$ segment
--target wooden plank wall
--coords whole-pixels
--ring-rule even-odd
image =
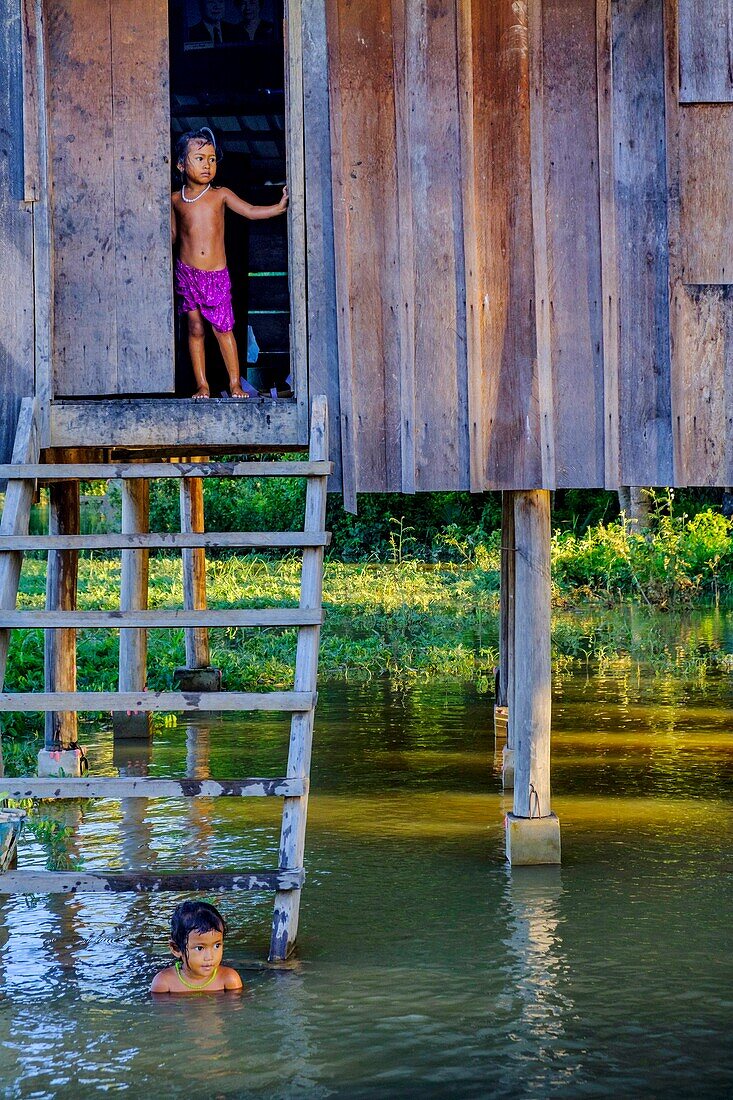
[[[173,390],[172,295],[170,272],[168,55],[166,6],[153,0],[46,0],[49,138],[51,157],[54,270],[54,392],[56,396],[165,392]]]
[[[670,182],[670,238],[671,366],[676,483],[696,485],[729,485],[733,479],[733,84],[730,67],[733,54],[733,16],[728,0],[665,0],[667,157]]]
[[[33,204],[25,201],[23,85],[21,67],[21,48],[22,36],[20,0],[4,0],[0,6],[0,177],[0,313],[3,322],[0,333],[0,453],[4,462],[10,459],[21,398],[33,396],[34,377],[33,228]]]

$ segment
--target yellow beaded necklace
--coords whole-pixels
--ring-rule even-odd
[[[214,968],[211,975],[202,983],[192,983],[186,980],[182,973],[182,963],[179,961],[175,963],[175,968],[178,978],[185,987],[194,991],[202,990],[212,983],[218,972],[218,966]]]

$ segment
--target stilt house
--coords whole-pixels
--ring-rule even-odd
[[[515,770],[515,815],[520,822],[549,817],[549,489],[630,485],[720,485],[733,483],[733,29],[730,0],[286,0],[236,3],[232,0],[1,0],[0,113],[0,456],[5,463],[112,462],[287,451],[308,447],[311,397],[325,394],[331,420],[330,447],[309,473],[323,487],[326,458],[334,463],[331,483],[352,507],[359,491],[505,490],[504,654]],[[242,361],[249,324],[261,354],[247,371],[261,398],[196,403],[174,316],[169,218],[172,139],[204,123],[216,131],[224,148],[220,179],[253,202],[276,201],[275,184],[287,178],[292,199],[287,221],[228,228]],[[12,454],[21,401],[36,398],[38,455]],[[302,848],[284,866],[299,874]]]

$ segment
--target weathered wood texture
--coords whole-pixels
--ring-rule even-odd
[[[664,41],[662,0],[617,0],[613,9],[613,110],[619,329],[618,372],[620,483],[638,485],[671,484],[673,478],[670,386],[666,163],[665,158]]]
[[[514,815],[521,817],[545,817],[551,813],[550,780],[551,673],[550,607],[551,595],[550,564],[550,512],[549,491],[514,492],[515,564],[515,616],[520,628],[515,633],[514,651],[515,689],[510,704],[510,719],[513,731],[514,767]]]
[[[156,533],[152,534],[137,533],[119,534],[115,533],[91,535],[17,536],[4,537],[3,546],[8,549],[19,550],[79,550],[83,549],[109,551],[142,548],[171,550],[185,548],[269,548],[273,547],[294,548],[309,546],[327,546],[330,542],[330,533],[272,532],[210,532],[203,534]]]
[[[299,422],[303,435],[307,434],[309,405],[308,384],[308,343],[306,301],[307,279],[304,121],[303,29],[301,0],[285,0],[284,40],[285,46],[285,100],[286,174],[291,198],[287,214],[288,224],[288,275],[290,310],[290,359]]]
[[[27,533],[34,494],[34,482],[26,480],[13,480],[8,483],[0,525],[0,536]],[[21,403],[12,455],[18,463],[37,463],[40,454],[38,413],[38,401],[34,398],[24,398]],[[16,602],[22,564],[22,554],[16,551],[0,552],[0,609],[14,609]],[[0,629],[0,688],[4,685],[9,643],[9,633],[7,629]],[[2,754],[0,745],[0,776],[4,774]]]
[[[189,548],[182,551],[184,609],[202,609],[207,607],[206,590],[206,561],[204,548]],[[201,533],[205,530],[203,483],[202,478],[182,479],[180,486],[180,505],[181,531],[187,533],[193,532]],[[210,649],[207,629],[199,627],[185,630],[186,668],[191,669],[207,668],[210,664]]]
[[[285,712],[294,713],[309,711],[315,706],[316,692],[274,692],[256,693],[234,692],[169,692],[144,690],[137,692],[132,691],[110,692],[0,692],[0,711],[43,712],[65,707],[78,711],[95,712],[113,709],[146,712],[176,712],[217,711],[221,712],[252,711]]]
[[[728,485],[733,477],[733,233],[731,229],[733,202],[733,105],[680,105],[684,93],[679,80],[689,73],[692,56],[691,21],[705,9],[710,17],[703,29],[711,35],[705,63],[723,69],[725,56],[730,67],[731,47],[730,22],[722,39],[716,34],[725,5],[681,4],[678,11],[676,3],[665,0],[666,137],[669,184],[670,332],[675,478],[677,484]],[[699,88],[688,100],[703,97]],[[699,40],[702,27],[694,28]],[[698,56],[695,65],[704,67]]]
[[[44,668],[45,690],[51,692],[76,692],[76,629],[46,630],[44,640]],[[51,610],[75,610],[77,597],[78,551],[69,548],[51,551],[48,557],[46,581],[46,609]],[[75,534],[79,531],[80,511],[79,483],[74,482],[52,484],[49,495],[49,531],[51,535]],[[73,711],[49,711],[45,718],[45,748],[50,749],[60,747],[65,748],[77,742],[77,718]]]
[[[308,318],[308,359],[310,392],[327,396],[331,424],[329,452],[335,463],[333,484],[338,487],[341,477],[340,400],[338,366],[338,343],[334,249],[333,203],[331,176],[331,149],[325,0],[301,0],[303,63],[303,99],[305,174],[307,180],[306,201],[307,292]]]
[[[169,199],[170,194],[167,23],[166,6],[148,0],[47,0],[48,110],[51,157],[54,276],[54,394],[67,396],[160,392],[173,390],[172,297],[170,262]]]
[[[315,475],[320,476],[331,473],[332,464],[328,462],[317,463],[303,462],[198,462],[172,461],[155,463],[91,463],[75,462],[63,463],[7,464],[0,466],[0,477],[29,478],[45,481],[143,479],[159,478],[248,477],[265,478]]]
[[[6,872],[0,875],[0,894],[32,893],[52,893],[73,894],[81,892],[107,893],[126,892],[146,893],[195,891],[205,893],[225,891],[275,890],[280,891],[299,890],[304,880],[303,870],[285,871],[239,872],[211,871],[167,872],[137,871],[124,872],[103,870],[83,872],[43,871],[27,870]]]
[[[145,612],[148,606],[149,552],[146,548],[122,551],[120,601],[120,613],[124,620],[126,613]],[[121,629],[119,644],[119,691],[144,691],[147,683],[147,634],[145,629]],[[123,533],[147,532],[149,528],[149,482],[145,480],[122,481],[122,512],[121,521]]]
[[[604,379],[600,251],[596,26],[596,8],[585,0],[542,0],[531,7],[541,15],[530,19],[530,47],[532,62],[532,184],[535,195],[534,241],[537,290],[539,389],[543,475],[546,486],[594,486],[604,483]]]
[[[65,612],[21,610],[13,611],[0,609],[0,629],[7,628],[49,627],[62,628],[75,627],[79,629],[108,627],[114,629],[184,628],[192,626],[249,627],[298,627],[306,625],[322,625],[321,609],[291,608],[237,609],[208,609],[204,611],[191,611],[161,608],[157,610],[83,611]]]
[[[6,0],[0,6],[0,179],[0,315],[2,322],[0,341],[0,457],[6,460],[10,457],[22,398],[34,394],[34,325],[33,206],[23,201],[25,193],[23,127],[24,120],[23,101],[21,3]]]
[[[679,0],[679,62],[681,103],[733,103],[733,8],[729,0]]]
[[[301,795],[307,789],[308,781],[301,779],[267,778],[225,779],[218,780],[206,778],[166,779],[140,777],[34,778],[13,778],[4,787],[8,797],[15,799],[80,798],[99,798],[122,799],[130,798],[269,797],[292,797]]]
[[[205,402],[168,399],[120,399],[114,401],[53,403],[50,410],[50,446],[61,448],[80,446],[159,447],[181,447],[187,452],[203,450],[209,453],[216,447],[239,451],[254,447],[258,450],[292,448],[304,444],[299,432],[296,406],[290,401],[213,399]]]
[[[304,861],[308,798],[307,790],[299,797],[286,799],[284,804],[279,851],[279,865],[282,869],[302,867]],[[299,897],[280,891],[275,900],[270,951],[270,960],[288,958],[297,936],[299,914]],[[310,773],[314,720],[314,709],[292,716],[287,771],[288,777],[307,779]],[[296,691],[316,693],[320,632],[318,624],[298,631],[294,685]],[[322,604],[323,548],[304,549],[301,577],[300,606],[302,610],[319,612]],[[328,409],[325,397],[318,396],[313,399],[309,458],[313,461],[324,460],[328,453]],[[306,497],[304,531],[321,530],[325,523],[327,478],[309,478]]]

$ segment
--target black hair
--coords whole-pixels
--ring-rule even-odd
[[[174,910],[171,917],[171,941],[187,960],[187,943],[190,932],[206,933],[212,931],[220,932],[224,936],[227,932],[227,925],[225,920],[218,910],[210,903],[198,901],[186,901],[179,904]]]
[[[217,163],[222,159],[222,150],[212,130],[208,127],[202,127],[197,130],[187,131],[179,137],[175,145],[174,156],[174,162],[177,169],[180,163],[185,163],[189,147],[192,142],[198,142],[200,147],[206,144],[210,144],[214,147]],[[178,169],[180,177],[185,180],[185,172]]]

